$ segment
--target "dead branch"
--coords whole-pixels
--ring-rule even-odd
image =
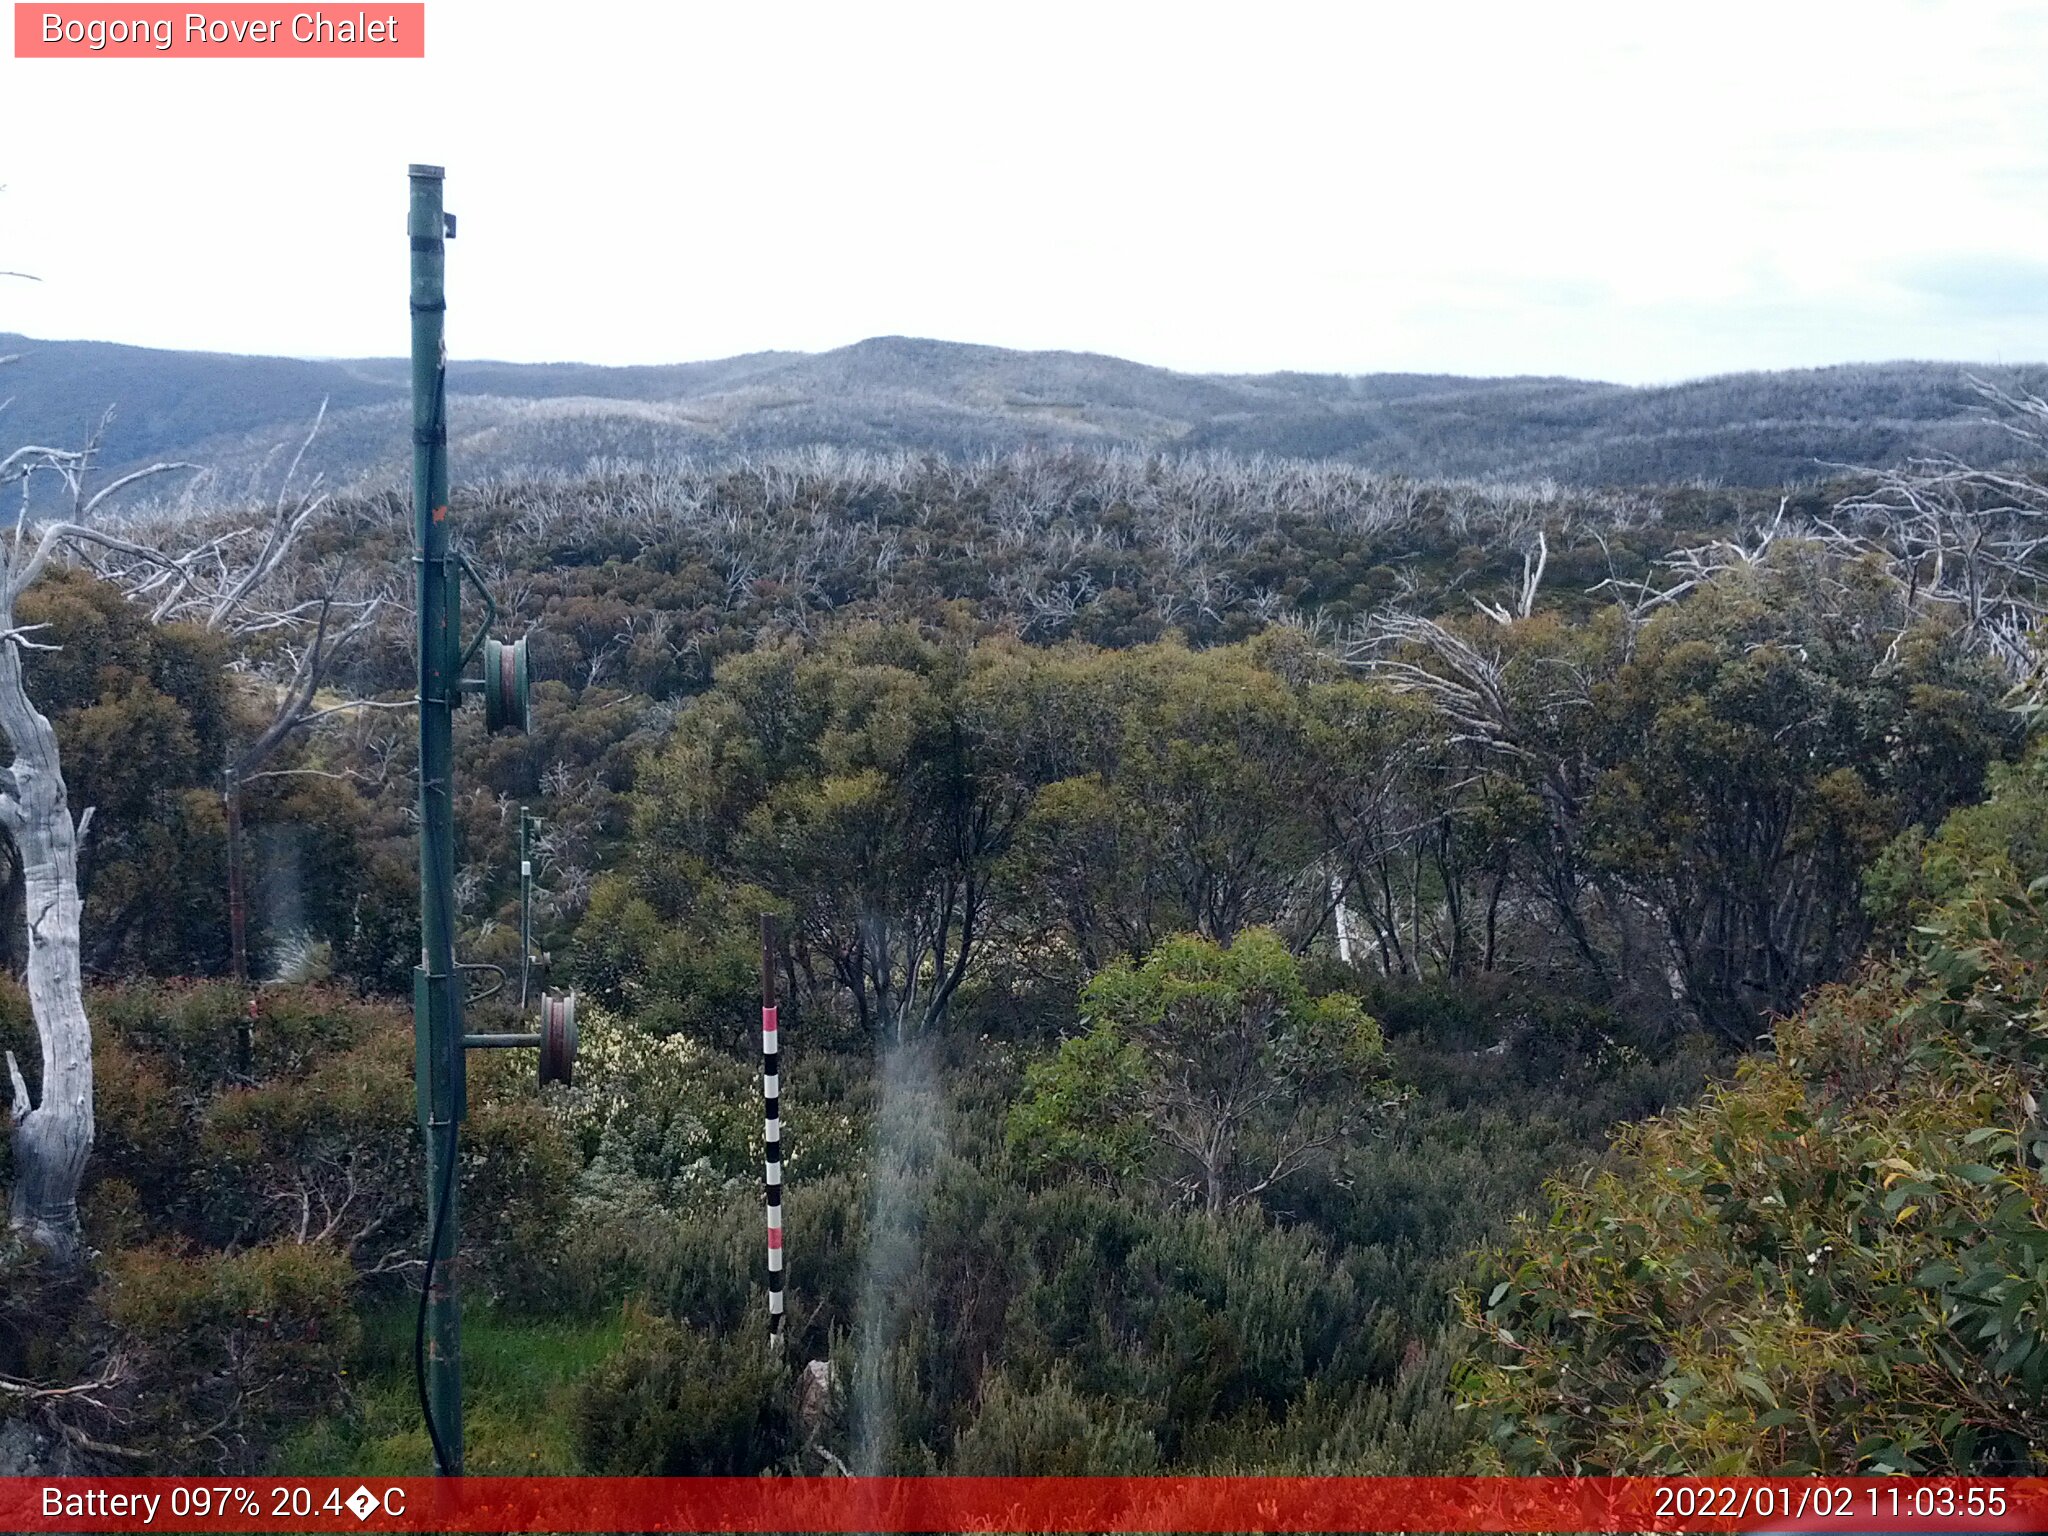
[[[104,1392],[126,1381],[128,1377],[125,1361],[119,1355],[111,1358],[103,1368],[100,1375],[91,1380],[64,1386],[52,1386],[0,1375],[0,1391],[19,1399],[34,1402],[69,1399],[83,1402],[106,1411],[107,1405],[96,1398],[93,1394]]]

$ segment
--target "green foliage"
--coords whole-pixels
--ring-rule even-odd
[[[1150,1434],[1132,1425],[1121,1412],[1106,1412],[1080,1395],[1057,1373],[1035,1390],[1020,1390],[999,1372],[985,1379],[975,1417],[956,1442],[951,1471],[960,1476],[1090,1476],[1143,1475],[1154,1468],[1157,1454]]]
[[[1244,1419],[1279,1414],[1318,1371],[1347,1375],[1341,1352],[1358,1340],[1359,1298],[1325,1246],[1310,1234],[1279,1231],[1241,1213],[1219,1221],[1193,1216],[1148,1217],[1126,1204],[1069,1190],[1050,1194],[1026,1208],[1026,1276],[1007,1317],[1011,1355],[1044,1371],[1061,1361],[1079,1387],[1146,1409],[1136,1421],[1153,1432],[1165,1454],[1184,1456],[1220,1451]]]
[[[580,1155],[579,1199],[645,1220],[666,1219],[663,1213],[693,1213],[709,1209],[739,1181],[757,1171],[761,1120],[757,1085],[740,1063],[680,1034],[657,1036],[593,1006],[579,1018],[579,1055],[575,1084],[554,1097],[549,1112]]]
[[[641,1027],[658,1034],[684,1032],[699,1040],[733,1041],[759,997],[759,958],[758,913],[770,905],[757,892],[728,890],[701,876],[681,923],[671,926],[625,876],[613,873],[597,882],[579,931],[572,966],[573,979],[597,998],[631,1015]],[[665,873],[664,885],[674,893],[687,878],[673,868]]]
[[[535,1301],[548,1294],[548,1273],[571,1219],[577,1155],[555,1120],[536,1099],[531,1064],[503,1052],[491,1066],[472,1061],[461,1165],[461,1196],[466,1224],[463,1253],[472,1294],[514,1303]],[[416,1256],[418,1227],[401,1242],[406,1257]],[[417,1128],[405,1140],[417,1146]]]
[[[1200,1200],[1210,1213],[1257,1198],[1310,1166],[1360,1123],[1373,1099],[1386,1097],[1384,1044],[1378,1026],[1349,995],[1308,996],[1295,957],[1270,930],[1250,929],[1225,946],[1191,934],[1165,940],[1138,966],[1120,962],[1097,974],[1084,991],[1081,1010],[1090,1032],[1065,1041],[1053,1056],[1027,1069],[1024,1094],[1012,1114],[1009,1140],[1030,1167],[1078,1166],[1114,1178],[1143,1170],[1171,1189]]]
[[[785,644],[735,659],[720,670],[719,687],[683,712],[668,746],[644,768],[635,825],[640,851],[638,890],[661,921],[703,927],[706,912],[760,910],[739,887],[755,886],[789,915],[806,976],[821,972],[836,984],[836,997],[819,1001],[849,1009],[864,1033],[914,1034],[942,1021],[984,934],[993,868],[1014,834],[1028,790],[1018,763],[1029,721],[1014,685],[1036,660],[1009,647],[969,647],[958,633],[930,641],[906,626],[857,626],[809,655]],[[620,908],[650,950],[662,943],[642,908]],[[726,890],[699,875],[710,868],[726,873]]]
[[[1235,1443],[1222,1451],[1212,1466],[1221,1474],[1332,1476],[1415,1476],[1467,1474],[1472,1463],[1472,1416],[1462,1410],[1447,1386],[1456,1348],[1440,1343],[1427,1346],[1417,1338],[1405,1345],[1397,1371],[1388,1380],[1349,1386],[1312,1381],[1280,1421],[1246,1427]]]
[[[82,866],[83,940],[88,966],[103,971],[208,971],[222,964],[226,954],[225,845],[218,777],[233,708],[227,649],[217,637],[187,626],[155,624],[113,586],[80,571],[60,570],[47,573],[19,603],[20,622],[43,626],[34,639],[58,649],[29,652],[25,670],[30,695],[56,728],[73,813],[95,808]],[[0,945],[18,957],[22,931],[18,893],[0,903]]]
[[[30,696],[55,727],[73,814],[92,808],[92,821],[80,855],[84,958],[88,972],[104,975],[206,975],[225,971],[228,959],[227,846],[221,775],[232,743],[247,735],[247,713],[260,708],[223,637],[190,625],[152,623],[147,608],[82,570],[48,571],[22,599],[19,617],[38,631],[25,665]],[[260,956],[296,928],[334,937],[349,932],[361,885],[361,808],[354,793],[332,782],[289,777],[252,787],[244,811],[250,825],[252,944]],[[0,953],[19,961],[23,929],[17,890],[0,897]]]
[[[409,1020],[392,1009],[325,988],[266,988],[257,999],[252,1073],[232,1068],[250,999],[245,989],[217,984],[147,984],[89,994],[96,1029],[97,1143],[81,1200],[99,1266],[41,1295],[19,1320],[0,1319],[0,1372],[43,1379],[88,1379],[118,1361],[114,1382],[66,1421],[73,1430],[171,1467],[259,1468],[309,1414],[343,1412],[342,1377],[355,1360],[357,1303],[396,1292],[424,1244],[423,1173],[419,1160]],[[506,1062],[473,1065],[463,1173],[468,1294],[528,1299],[546,1291],[548,1260],[559,1250],[577,1161],[567,1139],[537,1103],[529,1078]]]
[[[1069,1038],[1053,1053],[1030,1062],[1025,1069],[1024,1090],[1008,1118],[1008,1140],[1025,1171],[1074,1170],[1113,1184],[1142,1171],[1153,1148],[1154,1134],[1141,1117],[1136,1103],[1146,1064],[1141,1050],[1105,1022],[1085,1034]]]
[[[1938,625],[1912,625],[1888,662],[1881,643],[1895,599],[1883,579],[1865,566],[1837,569],[1811,549],[1788,544],[1755,569],[1724,575],[1650,621],[1577,726],[1595,740],[1597,775],[1579,808],[1588,870],[1663,912],[1684,984],[1701,1020],[1742,1043],[1761,1012],[1791,1009],[1815,985],[1843,973],[1868,933],[1860,901],[1860,872],[1894,833],[1976,794],[1986,769],[2017,740],[2014,722],[1997,708],[1997,684],[1986,662],[1968,657]]]
[[[1926,918],[1912,953],[1818,999],[1776,1029],[1776,1055],[1756,1058],[1699,1106],[1631,1129],[1617,1144],[1617,1163],[1556,1187],[1548,1226],[1526,1228],[1464,1307],[1487,1340],[1465,1388],[1490,1417],[1492,1454],[1511,1471],[2036,1472],[2048,1430],[2048,1315],[2040,1302],[2048,1258],[2048,1138],[2033,1094],[2048,1057],[2041,979],[2048,970],[2048,884],[2017,882],[2004,859],[1990,860]],[[1946,852],[2006,823],[1987,807],[1932,840]],[[2038,791],[2032,775],[2012,775],[2000,788],[2028,802]]]
[[[1781,538],[1768,557],[1637,615],[1593,591],[1779,500],[1697,489],[1630,499],[1413,484],[1320,467],[1083,458],[950,464],[808,462],[491,485],[461,510],[478,559],[505,572],[539,667],[532,736],[486,737],[471,710],[458,723],[462,953],[517,964],[516,806],[544,816],[536,945],[585,997],[577,1087],[534,1094],[529,1056],[474,1057],[463,1180],[476,1413],[480,1470],[820,1470],[824,1451],[898,1470],[1462,1471],[1473,1448],[1447,1379],[1464,1344],[1446,1299],[1546,1174],[1593,1156],[1613,1123],[1685,1103],[1731,1042],[1845,972],[1877,916],[1921,958],[1782,1027],[1781,1054],[1663,1132],[1632,1132],[1591,1260],[1531,1271],[1527,1315],[1470,1318],[1561,1360],[1592,1338],[1488,1456],[1524,1466],[1531,1436],[1589,1465],[2016,1465],[2037,1416],[2036,1170],[2016,1105],[2034,1067],[2013,999],[2037,994],[2038,772],[1999,768],[2017,740],[1994,677],[1872,569]],[[0,1372],[86,1380],[134,1333],[172,1403],[228,1411],[164,1340],[299,1377],[278,1399],[320,1422],[285,1453],[259,1383],[218,1447],[144,1412],[138,1443],[161,1463],[421,1469],[402,1311],[424,1220],[403,1001],[418,948],[409,746],[392,716],[317,731],[248,796],[259,957],[303,927],[354,988],[260,988],[250,1072],[237,1054],[249,991],[187,981],[94,990],[100,1125],[85,1206],[93,1243],[132,1289],[8,1272],[0,1289]],[[214,649],[67,575],[48,589],[66,649],[36,664],[96,816],[87,851],[87,938],[109,972],[209,972],[223,962],[216,769],[253,698]],[[781,916],[791,1365],[830,1357],[840,1386],[826,1420],[789,1422],[790,1387],[759,1351],[758,919]],[[289,1320],[319,1297],[376,1322],[341,1395],[304,1336],[234,1333],[228,1300]],[[1331,628],[1394,608],[1437,616],[1455,646],[1379,645],[1377,675],[1339,659]],[[401,559],[407,523],[395,498],[355,497],[324,548]],[[1505,623],[1469,610],[1514,583],[1534,507],[1552,555],[1535,613]],[[410,655],[380,640],[350,662],[349,691],[410,692]],[[22,1000],[0,984],[0,1037],[36,1068]],[[1926,832],[1990,770],[1999,799]],[[121,1421],[73,1403],[71,1427],[118,1442]],[[1822,1448],[1773,1413],[1811,1400]],[[1979,1396],[1913,1417],[1974,1372]]]
[[[87,1178],[119,1179],[139,1194],[154,1235],[226,1244],[238,1233],[281,1236],[305,1215],[311,1232],[325,1225],[320,1204],[341,1202],[352,1180],[359,1223],[394,1204],[403,1212],[413,1202],[393,1159],[411,1162],[404,1132],[411,1098],[409,1042],[391,1030],[391,1014],[329,991],[273,989],[258,999],[253,1019],[249,992],[224,984],[147,984],[92,993],[99,1147]],[[237,1081],[238,1036],[246,1024],[254,1031],[254,1083]]]
[[[773,1469],[795,1449],[791,1383],[760,1326],[710,1334],[676,1323],[647,1318],[630,1333],[622,1350],[584,1383],[575,1410],[583,1464],[592,1472],[615,1475],[748,1475]]]
[[[1907,829],[1878,857],[1865,880],[1866,902],[1892,938],[1903,939],[1936,908],[1992,877],[2024,882],[2048,866],[2048,752],[2038,745],[2023,763],[1992,765],[1987,799],[1952,812],[1931,835],[1917,826]]]
[[[350,1297],[353,1276],[345,1256],[336,1248],[287,1242],[254,1246],[229,1254],[188,1255],[161,1248],[130,1249],[111,1259],[106,1320],[119,1331],[125,1365],[143,1385],[122,1430],[131,1447],[152,1452],[172,1464],[195,1453],[215,1452],[230,1469],[250,1470],[262,1465],[265,1449],[306,1415],[335,1405],[358,1338]]]
[[[1038,665],[1029,683],[1031,713],[1048,745],[1030,755],[1037,790],[1002,871],[1001,908],[1022,928],[1064,936],[1075,964],[1063,968],[1054,954],[1032,956],[1038,966],[1066,984],[1122,955],[1140,956],[1174,932],[1193,931],[1226,942],[1244,927],[1261,922],[1301,927],[1290,899],[1302,869],[1323,851],[1315,807],[1343,779],[1373,781],[1383,759],[1355,732],[1334,751],[1336,730],[1317,737],[1316,714],[1330,703],[1323,695],[1350,686],[1325,682],[1330,659],[1309,647],[1271,642],[1198,652],[1171,641],[1119,652],[1064,646]]]

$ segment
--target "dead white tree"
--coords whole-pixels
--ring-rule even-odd
[[[1541,581],[1546,567],[1548,554],[1546,533],[1540,526],[1536,531],[1534,547],[1524,550],[1522,582],[1514,608],[1510,611],[1506,606],[1487,602],[1475,597],[1473,601],[1479,610],[1503,626],[1532,616]]]
[[[40,1044],[40,1091],[33,1098],[14,1054],[6,1053],[11,1099],[13,1174],[9,1229],[67,1264],[82,1257],[75,1198],[94,1136],[91,1032],[82,999],[78,846],[92,811],[73,822],[55,730],[29,696],[24,676],[24,652],[44,647],[16,618],[18,602],[60,553],[90,546],[162,561],[158,554],[86,523],[113,494],[152,477],[193,466],[159,463],[123,476],[88,499],[84,489],[95,446],[77,452],[29,444],[0,459],[0,487],[22,483],[21,509],[11,538],[0,543],[0,728],[13,759],[0,773],[0,827],[13,843],[23,872],[27,937],[26,985]],[[62,480],[71,492],[72,518],[32,527],[27,522],[29,485],[40,471]]]
[[[1906,625],[1937,609],[1952,615],[1965,642],[1999,661],[2019,681],[2027,684],[2040,665],[2037,640],[2048,606],[2048,486],[2038,470],[1980,469],[1955,458],[1922,458],[1890,470],[1870,471],[1871,487],[1838,503],[1830,520],[1818,526],[1818,536],[1845,557],[1877,555],[1903,594]],[[2048,399],[1972,379],[1994,422],[2027,446],[2036,460],[2048,460]]]
[[[56,733],[29,695],[24,672],[25,651],[48,647],[16,619],[17,604],[54,562],[78,562],[147,607],[153,621],[193,623],[253,645],[267,635],[288,671],[269,722],[239,761],[259,761],[292,732],[350,705],[321,706],[315,697],[340,645],[365,630],[385,601],[378,595],[344,604],[335,584],[301,597],[282,578],[286,560],[324,501],[315,494],[283,495],[260,526],[201,527],[181,535],[173,528],[151,529],[160,542],[147,542],[94,522],[111,498],[136,484],[195,465],[162,462],[129,472],[91,495],[86,489],[107,420],[82,451],[29,444],[0,461],[0,488],[21,481],[21,503],[11,538],[0,542],[0,732],[14,755],[0,775],[0,828],[12,840],[23,871],[28,948],[26,983],[41,1050],[42,1078],[33,1098],[13,1054],[7,1056],[13,1123],[12,1231],[67,1263],[81,1257],[76,1197],[94,1134],[91,1033],[82,997],[78,852],[92,809],[72,821]],[[38,474],[54,476],[69,493],[70,516],[38,524],[29,522],[29,485]]]
[[[1649,574],[1628,581],[1615,574],[1587,589],[1588,595],[1608,594],[1622,615],[1632,637],[1655,610],[1682,597],[1728,570],[1762,568],[1773,546],[1786,532],[1785,521],[1789,498],[1782,496],[1775,514],[1768,524],[1759,524],[1735,537],[1680,549],[1655,562]],[[1610,572],[1614,570],[1613,554],[1603,534],[1594,534],[1606,554]]]
[[[2048,480],[2038,466],[2048,462],[2048,399],[1972,378],[1990,421],[2027,446],[2036,468],[1980,468],[1953,457],[1920,457],[1882,468],[1830,465],[1861,482],[1823,517],[1787,519],[1788,499],[1781,499],[1775,516],[1740,535],[1674,551],[1645,578],[1626,582],[1614,576],[1591,590],[1611,592],[1633,628],[1654,611],[1730,570],[1760,568],[1781,541],[1816,545],[1837,568],[1864,562],[1881,572],[1896,594],[1895,633],[1883,665],[1888,665],[1912,627],[1939,614],[1966,647],[1997,662],[2013,680],[2018,697],[2038,702],[2044,683],[2043,635],[2048,629]]]

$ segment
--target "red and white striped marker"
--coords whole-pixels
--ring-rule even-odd
[[[762,1091],[764,1115],[764,1187],[767,1251],[767,1299],[771,1339],[779,1343],[784,1313],[784,1237],[782,1217],[782,1176],[779,1077],[779,1024],[775,982],[776,933],[774,917],[762,916]]]

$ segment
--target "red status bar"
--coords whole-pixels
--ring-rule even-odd
[[[1719,1478],[702,1478],[227,1479],[113,1478],[0,1479],[0,1529],[16,1532],[832,1532],[1709,1532],[2048,1531],[2048,1478]]]

